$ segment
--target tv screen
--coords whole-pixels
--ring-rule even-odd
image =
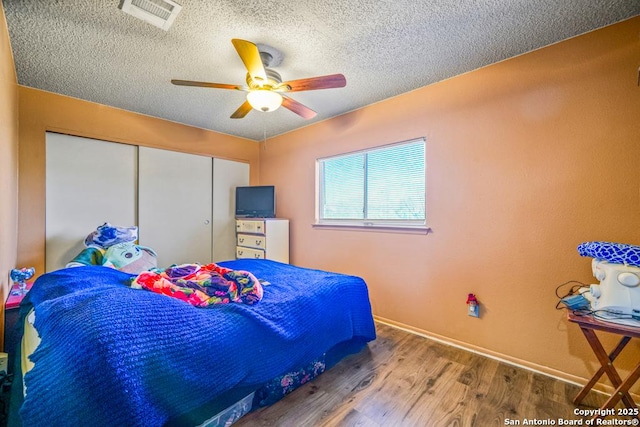
[[[241,218],[247,218],[251,217],[258,218],[275,218],[275,186],[246,186],[244,187],[236,187],[236,217]]]

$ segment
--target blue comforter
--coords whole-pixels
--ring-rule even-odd
[[[369,341],[376,338],[367,288],[363,280],[357,277],[300,268],[265,260],[239,260],[219,263],[226,267],[253,272],[259,279],[269,281],[262,301],[254,306],[233,303],[206,308],[197,308],[177,299],[128,287],[131,275],[103,267],[82,267],[60,270],[40,276],[28,296],[36,311],[36,327],[42,342],[31,357],[36,366],[24,376],[27,394],[20,413],[25,426],[81,425],[158,426],[177,416],[200,406],[229,389],[246,386],[258,386],[283,373],[301,366],[322,354],[338,343],[353,340]]]

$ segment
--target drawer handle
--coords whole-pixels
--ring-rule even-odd
[[[239,253],[238,254],[241,256],[243,255],[243,251],[241,250],[237,252]]]
[[[262,241],[260,240],[256,240],[255,242],[256,246],[261,246]]]
[[[242,243],[244,243],[244,238],[239,238],[239,242]]]
[[[256,253],[255,255],[254,253],[254,258],[256,259],[260,259],[260,254]]]

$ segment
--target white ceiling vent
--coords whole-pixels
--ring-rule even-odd
[[[120,9],[124,12],[160,28],[166,31],[169,29],[182,7],[178,4],[171,0],[121,0]]]

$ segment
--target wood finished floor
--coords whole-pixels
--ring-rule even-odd
[[[570,401],[578,393],[579,387],[443,344],[381,324],[377,323],[378,338],[359,354],[350,356],[312,382],[301,387],[270,407],[261,409],[248,414],[237,422],[233,427],[266,426],[298,427],[333,426],[361,426],[366,427],[385,426],[508,426],[505,420],[544,419],[587,419],[573,414],[575,407]],[[598,408],[606,397],[592,392],[584,401],[584,408]]]

